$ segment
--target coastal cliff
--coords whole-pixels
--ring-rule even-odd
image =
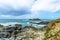
[[[45,40],[60,40],[60,19],[56,19],[58,20],[54,20],[49,23],[47,28],[46,30],[45,37],[46,35]]]

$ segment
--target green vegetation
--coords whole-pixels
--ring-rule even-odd
[[[60,40],[60,19],[56,19],[58,20],[54,20],[49,23],[47,29],[46,27],[45,39],[48,40]]]

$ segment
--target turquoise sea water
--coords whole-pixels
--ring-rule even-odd
[[[35,20],[23,19],[0,19],[0,24],[5,25],[5,26],[8,25],[20,24],[22,24],[24,28],[24,26],[29,26],[30,25],[29,22],[42,22],[40,21],[45,22],[50,22],[52,20],[48,19],[47,19]],[[39,24],[40,28],[42,25],[40,26]],[[36,25],[35,23],[34,25]]]

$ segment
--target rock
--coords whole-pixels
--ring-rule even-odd
[[[44,39],[49,40],[60,40],[60,20],[54,20],[49,23],[47,28],[46,31],[45,36],[47,37]]]
[[[20,24],[15,24],[15,30],[19,29],[20,31],[22,29],[22,25]]]
[[[47,24],[46,25],[50,22],[37,22],[34,24],[45,24],[43,25]]]
[[[17,34],[17,38],[15,39],[20,40],[43,40],[45,36],[44,35],[45,31],[42,31],[33,27],[26,27],[20,31],[22,31],[22,32]]]
[[[16,27],[23,26],[20,24],[15,24]]]
[[[28,19],[31,20],[41,20],[38,18],[34,18],[32,19]]]
[[[0,38],[7,38],[11,37],[10,33],[6,32],[7,31],[4,31],[0,32]]]
[[[10,31],[10,30],[14,30],[16,28],[14,27],[9,27],[5,28],[5,30]]]
[[[31,24],[37,24],[46,25],[50,22],[28,22]]]
[[[11,26],[13,25],[8,25]]]
[[[10,38],[11,36],[11,35],[8,31],[7,35],[6,33],[4,38]]]
[[[4,26],[0,24],[0,27],[2,27]]]
[[[4,29],[4,26],[0,24],[0,31]]]

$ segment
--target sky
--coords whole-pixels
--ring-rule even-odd
[[[34,18],[47,19],[55,19],[60,18],[60,0],[0,0],[0,19],[29,19]]]

